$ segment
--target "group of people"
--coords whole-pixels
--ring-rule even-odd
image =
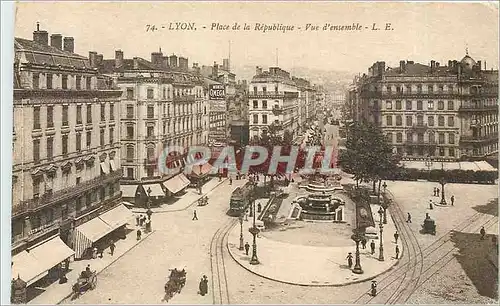
[[[398,244],[397,244],[399,236],[399,233],[396,231],[394,234],[395,244],[396,242],[395,251],[395,259],[399,259],[399,256],[400,252]],[[349,252],[347,257],[346,257],[348,264],[349,269],[351,269],[353,264],[353,256],[351,252]],[[374,240],[372,239],[370,243],[371,252],[371,256],[375,254],[376,244]],[[361,242],[362,249],[366,249],[367,241],[367,240],[364,236]]]
[[[433,192],[433,196],[435,197],[439,197],[440,195],[440,189],[438,187],[434,187]],[[450,198],[450,202],[451,206],[454,206],[455,198],[453,194]],[[432,200],[430,200],[430,209],[434,209],[432,207]]]

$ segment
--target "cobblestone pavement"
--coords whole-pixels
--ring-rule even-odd
[[[169,267],[187,268],[187,284],[180,294],[176,294],[169,302],[176,304],[209,304],[228,301],[232,304],[291,304],[334,304],[366,302],[371,282],[365,282],[342,287],[305,287],[280,283],[260,277],[246,270],[228,256],[227,250],[222,248],[217,259],[210,255],[210,249],[224,244],[224,234],[211,242],[218,229],[227,225],[232,218],[225,216],[231,191],[244,181],[233,180],[233,186],[224,183],[209,194],[210,205],[196,208],[200,220],[192,221],[192,209],[176,212],[153,215],[154,233],[146,240],[101,273],[96,290],[86,293],[78,300],[71,302],[88,304],[103,303],[123,304],[128,303],[163,303],[164,287]],[[418,271],[405,269],[404,260],[391,271],[376,278],[383,284],[396,279],[391,285],[402,283],[404,288],[395,289],[389,286],[381,291],[380,300],[369,300],[368,303],[376,303],[388,298],[396,291],[390,302],[405,300],[409,303],[494,303],[495,299],[488,297],[470,266],[463,259],[471,256],[466,250],[477,249],[480,242],[483,247],[488,247],[489,240],[479,241],[476,227],[496,216],[485,213],[475,214],[474,225],[466,227],[467,221],[490,200],[497,197],[496,186],[447,184],[447,197],[455,194],[456,202],[454,207],[436,207],[429,213],[436,220],[438,233],[434,236],[420,234],[419,231],[434,184],[425,182],[388,182],[388,188],[400,206],[403,216],[409,211],[413,216],[413,223],[407,224],[423,252],[424,265],[417,265]],[[203,297],[197,294],[199,278],[204,274],[209,277],[209,294]],[[217,284],[211,286],[213,278],[211,267],[223,271],[222,278],[216,278]],[[473,236],[461,237],[449,232],[454,228],[461,229],[460,235],[469,234]],[[487,226],[488,234],[498,233],[498,228]],[[491,282],[491,270],[480,271]],[[300,263],[307,267],[315,258]],[[438,246],[438,250],[425,257],[426,253]],[[463,241],[472,241],[476,243],[463,246]],[[217,298],[212,293],[212,288],[216,289]],[[399,282],[406,274],[407,281]],[[438,265],[434,263],[444,257]]]

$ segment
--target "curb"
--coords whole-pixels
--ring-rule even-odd
[[[148,235],[135,244],[129,249],[119,256],[114,258],[114,260],[112,261],[100,271],[96,273],[96,276],[100,274],[100,273],[104,271],[108,268],[114,263],[133,249],[140,244],[154,233],[155,233],[156,230],[152,230]],[[72,292],[66,296],[59,301],[55,303],[55,305],[59,305],[60,304],[65,300],[72,296],[73,292]]]
[[[239,265],[249,272],[253,274],[262,278],[280,283],[304,287],[341,287],[364,282],[371,280],[390,271],[394,269],[394,267],[398,265],[400,260],[398,260],[391,266],[386,270],[372,276],[359,280],[336,284],[304,284],[289,282],[272,278],[258,273],[250,269],[238,261],[235,257],[229,246],[229,240],[226,244],[226,247],[232,259]]]
[[[188,205],[186,207],[177,209],[169,210],[159,210],[153,211],[153,214],[160,213],[165,213],[182,211],[186,210],[190,208],[196,203],[198,202],[198,201],[201,197],[206,195],[211,192],[218,187],[228,179],[226,178],[216,184],[212,189],[209,190],[205,193],[199,196],[198,198]],[[131,211],[134,213],[145,213],[145,209],[144,211],[135,211],[132,209]]]

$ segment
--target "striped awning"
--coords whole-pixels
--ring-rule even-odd
[[[91,248],[92,244],[109,233],[113,231],[113,228],[97,217],[75,228],[74,235],[74,242],[75,258],[81,258],[84,253],[86,249]]]
[[[122,197],[127,198],[135,198],[138,185],[134,185],[136,184],[132,185],[120,185],[120,189],[122,192]]]
[[[131,220],[133,220],[134,217],[132,212],[126,207],[122,204],[110,210],[99,216],[99,218],[103,221],[114,230],[126,224]]]
[[[158,183],[156,184],[145,184],[142,186],[147,194],[148,194],[148,190],[151,190],[150,196],[159,197],[163,197],[165,196],[165,192],[163,190],[162,186]]]
[[[185,188],[190,184],[190,182],[183,173],[178,174],[180,175],[175,176],[162,184],[173,194],[175,194],[179,192]]]

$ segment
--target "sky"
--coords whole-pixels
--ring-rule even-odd
[[[408,60],[428,64],[432,59],[445,64],[451,59],[462,59],[467,47],[470,55],[477,60],[486,61],[488,69],[492,68],[498,69],[498,15],[498,5],[493,3],[407,3],[381,2],[377,3],[287,2],[190,2],[58,2],[18,3],[16,11],[15,36],[31,39],[38,20],[41,30],[74,37],[76,53],[87,56],[90,50],[103,54],[105,58],[114,58],[115,49],[122,49],[126,58],[137,56],[150,60],[150,54],[160,48],[165,53],[188,57],[190,66],[194,61],[204,65],[210,65],[227,57],[231,48],[231,66],[273,66],[277,63],[281,68],[288,69],[295,67],[363,73],[376,61],[385,61],[390,66],[398,66],[400,60]],[[293,25],[295,31],[263,33],[254,29],[255,23]],[[251,30],[224,31],[210,30],[212,22],[233,26],[235,22],[251,24]],[[363,26],[363,31],[322,31],[324,23],[336,25],[350,25],[358,23]],[[178,22],[195,22],[196,31],[169,30],[169,24]],[[307,23],[320,26],[320,31],[305,31]],[[152,32],[145,29],[147,24],[155,26],[161,30]],[[386,23],[391,23],[391,30],[384,30]],[[380,30],[372,32],[373,22]]]

